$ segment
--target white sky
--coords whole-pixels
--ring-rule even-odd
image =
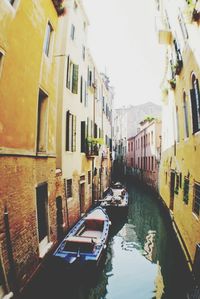
[[[88,37],[88,44],[95,62],[99,71],[105,71],[110,78],[111,85],[115,87],[115,107],[119,107],[130,104],[135,105],[151,101],[158,104],[161,104],[159,87],[163,73],[163,58],[161,58],[162,47],[158,43],[155,31],[154,0],[83,0],[84,6],[90,22]]]

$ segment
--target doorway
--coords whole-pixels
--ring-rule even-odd
[[[85,183],[81,182],[80,185],[80,213],[81,217],[83,215],[85,211],[84,212],[85,200]]]

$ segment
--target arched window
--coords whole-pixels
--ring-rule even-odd
[[[193,130],[193,134],[200,130],[200,102],[199,85],[198,80],[194,74],[192,76],[192,88],[190,91],[191,102],[192,112],[192,116]]]
[[[184,91],[183,96],[183,104],[184,120],[184,132],[185,138],[189,137],[189,132],[188,117],[188,108],[186,100],[186,94]]]

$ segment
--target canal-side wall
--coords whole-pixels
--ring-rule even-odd
[[[52,245],[56,242],[56,218],[55,197],[56,193],[55,186],[55,158],[41,159],[43,158],[20,157],[0,156],[1,188],[0,192],[1,202],[1,213],[0,226],[1,232],[0,236],[1,244],[1,255],[6,275],[11,285],[16,283],[20,290],[36,270],[41,261],[40,257],[38,233],[37,214],[36,191],[37,186],[46,183],[48,187],[48,200],[47,204],[48,214],[48,243]],[[14,275],[10,282],[9,277],[12,277],[11,272]]]

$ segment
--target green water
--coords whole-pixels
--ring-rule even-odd
[[[48,271],[44,272],[29,289],[24,298],[24,299],[41,298],[49,299],[53,298],[58,299],[151,299],[186,299],[186,295],[190,282],[190,275],[178,243],[165,212],[155,197],[147,191],[132,186],[128,186],[129,196],[129,206],[127,219],[119,219],[112,225],[110,237],[106,255],[103,261],[102,266],[98,272],[85,274],[79,273],[74,274],[58,275],[54,279],[50,278]]]

